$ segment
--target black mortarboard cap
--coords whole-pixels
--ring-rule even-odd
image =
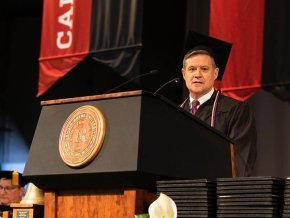
[[[18,185],[23,187],[24,186],[28,183],[26,179],[22,176],[22,174],[14,170],[15,171],[0,171],[0,179],[3,178],[7,179],[11,179],[12,184],[14,185]]]
[[[205,35],[193,31],[189,31],[188,35],[187,36],[184,55],[190,51],[199,50],[206,50],[214,59],[216,64],[219,69],[219,74],[217,79],[221,81],[226,67],[226,66],[230,53],[232,45],[231,43],[215,38]]]

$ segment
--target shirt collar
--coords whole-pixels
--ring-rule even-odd
[[[212,88],[209,92],[198,99],[197,98],[196,100],[198,100],[200,103],[198,107],[211,98],[211,97],[214,92],[214,88]],[[195,100],[195,99],[193,99],[190,95],[189,97],[190,101],[190,105],[191,105],[193,100]]]

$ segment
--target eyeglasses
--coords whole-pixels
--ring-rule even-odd
[[[19,186],[9,186],[3,187],[5,186],[0,186],[0,191],[3,191],[1,190],[9,192],[17,188],[19,188]]]

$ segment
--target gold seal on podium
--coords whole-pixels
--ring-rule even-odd
[[[60,134],[59,143],[59,149],[60,155],[63,161],[68,165],[72,167],[77,167],[84,166],[95,158],[100,150],[102,146],[104,140],[105,134],[105,120],[103,115],[99,109],[92,106],[87,105],[79,108],[72,112],[65,122],[63,126]]]

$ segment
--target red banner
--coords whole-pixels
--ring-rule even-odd
[[[264,0],[222,0],[211,0],[210,5],[210,28],[209,32],[211,36],[233,43],[232,49],[222,82],[217,82],[215,87],[221,88],[224,94],[240,100],[245,100],[253,94],[261,87],[262,64],[263,48],[264,20]]]
[[[68,72],[87,56],[89,50],[90,38],[90,33],[91,11],[92,4],[91,0],[44,0],[42,29],[41,52],[39,62],[39,83],[37,96],[41,95]]]

